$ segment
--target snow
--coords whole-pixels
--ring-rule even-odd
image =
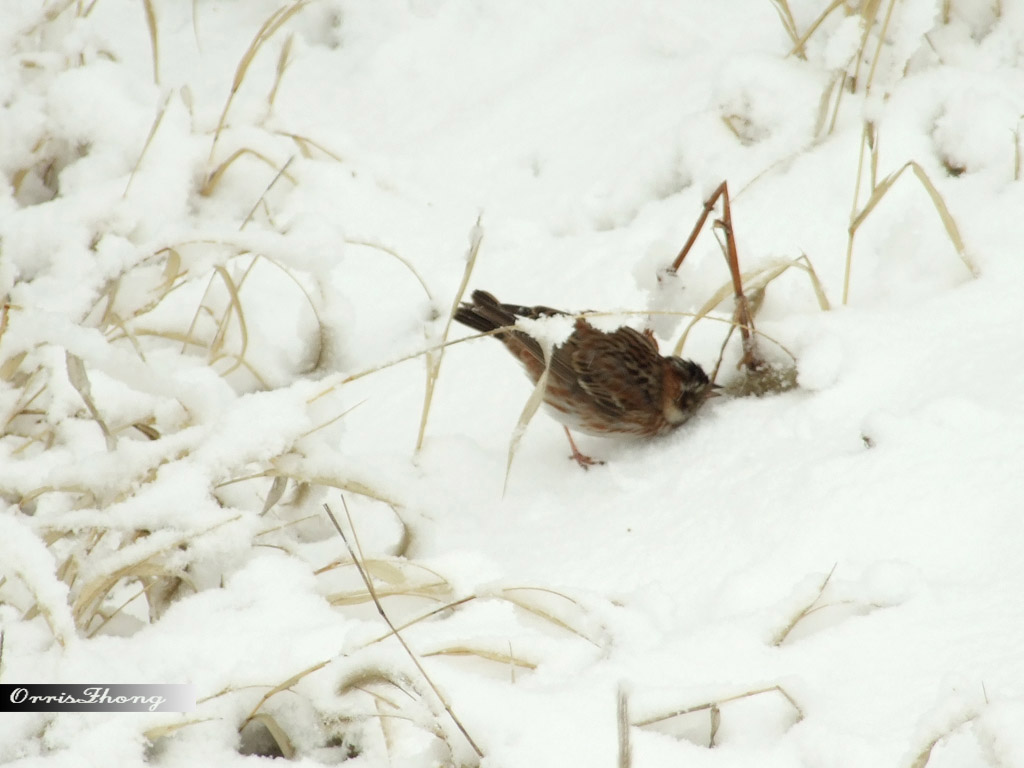
[[[633,766],[1024,766],[1024,571],[1017,532],[1024,499],[1024,359],[1020,319],[1024,12],[1015,4],[978,0],[882,2],[872,20],[842,4],[824,17],[798,54],[772,3],[570,0],[552,4],[446,0],[156,3],[159,82],[142,2],[37,4],[0,0],[0,248],[0,620],[0,683],[194,683],[200,697],[195,713],[9,713],[0,719],[0,762],[16,765],[256,765],[279,747],[302,765],[616,765],[618,691],[627,691]],[[796,359],[798,388],[757,398],[716,398],[678,432],[650,443],[578,437],[581,450],[607,463],[584,472],[571,462],[561,428],[541,411],[523,433],[508,473],[508,449],[532,386],[502,345],[452,326],[442,358],[437,353],[473,241],[480,245],[468,284],[513,303],[595,311],[594,325],[653,327],[665,352],[729,277],[709,223],[677,276],[665,275],[712,190],[728,179],[740,266],[754,278],[806,254],[824,293],[796,266],[769,282],[756,320],[771,360]],[[719,357],[729,298],[689,333],[683,355],[710,369]],[[571,320],[557,317],[522,324],[549,346],[571,332]],[[417,450],[429,350],[440,366],[421,450]],[[860,223],[850,244],[847,230],[877,184],[913,161]],[[832,4],[796,0],[789,3],[800,35]],[[964,242],[961,254],[918,173],[935,185]],[[417,662],[388,634],[359,566]],[[718,379],[737,381],[738,339],[731,340]],[[261,24],[287,8],[295,12],[253,49]],[[327,504],[360,558],[357,567],[323,508]],[[253,53],[215,138],[237,70]],[[873,133],[856,187],[866,119]]]

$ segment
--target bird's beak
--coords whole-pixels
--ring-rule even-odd
[[[706,398],[710,399],[722,396],[724,392],[724,387],[715,383],[711,383],[710,387],[707,391]]]

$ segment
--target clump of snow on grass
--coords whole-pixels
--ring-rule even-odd
[[[826,68],[832,70],[844,70],[854,58],[861,44],[864,26],[864,18],[859,14],[853,14],[843,18],[836,28],[828,34],[823,52],[823,63]]]
[[[5,574],[16,579],[31,592],[31,600],[36,603],[48,622],[55,636],[62,645],[75,641],[76,636],[74,622],[67,603],[68,595],[67,585],[56,577],[56,564],[52,555],[29,527],[10,516],[0,517],[0,562],[4,562]]]

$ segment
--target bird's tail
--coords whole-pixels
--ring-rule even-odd
[[[463,302],[455,312],[454,319],[458,322],[480,332],[485,333],[501,328],[515,325],[517,316],[512,306],[502,304],[490,293],[481,290],[477,290],[472,293],[471,302]]]
[[[489,332],[497,329],[514,326],[518,317],[537,318],[555,315],[564,315],[562,311],[543,306],[535,306],[531,307],[501,303],[490,293],[477,289],[471,296],[471,301],[461,303],[454,316],[455,320],[480,332]],[[501,339],[504,334],[499,333],[494,335]]]

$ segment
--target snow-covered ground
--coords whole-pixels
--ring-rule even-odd
[[[252,765],[282,752],[307,765],[614,766],[619,759],[618,697],[626,701],[632,766],[1024,767],[1024,352],[1020,293],[1024,278],[1024,5],[1013,0],[886,0],[831,8],[826,0],[558,0],[73,1],[2,0],[0,22],[0,421],[0,682],[194,683],[201,701],[191,714],[4,714],[0,719],[0,762],[21,765]],[[469,284],[511,302],[623,313],[602,323],[650,324],[670,351],[695,312],[729,281],[718,243],[708,227],[677,277],[658,281],[720,181],[728,180],[741,267],[752,277],[807,255],[767,286],[757,319],[766,355],[796,362],[798,388],[758,398],[718,398],[671,437],[641,444],[580,437],[582,450],[608,462],[585,473],[570,461],[562,429],[542,413],[530,422],[506,477],[509,443],[532,388],[501,344],[482,338],[423,355],[442,342],[473,238],[482,235]],[[688,335],[683,355],[713,368],[732,312],[727,301]],[[429,679],[392,636],[323,506],[332,508],[386,612]],[[441,362],[421,447],[416,449],[429,367]],[[737,381],[738,340],[730,340],[719,379]]]

